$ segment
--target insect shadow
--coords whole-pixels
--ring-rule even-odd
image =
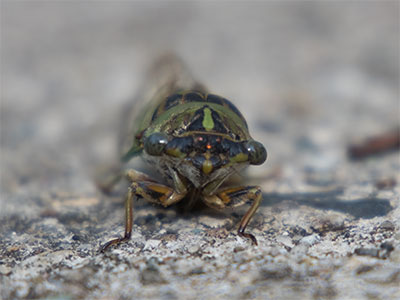
[[[363,218],[370,219],[379,216],[384,216],[394,209],[389,200],[384,198],[373,197],[369,197],[352,200],[345,200],[341,199],[345,189],[337,189],[325,192],[305,193],[263,193],[263,200],[260,207],[273,206],[284,201],[292,201],[299,205],[304,205],[315,208],[325,210],[331,210],[350,214],[357,219]],[[220,218],[226,217],[226,213],[231,214],[235,210],[231,210],[224,212],[214,211],[206,206],[200,201],[195,206],[188,209],[185,205],[184,201],[167,209],[175,210],[181,218],[189,218],[194,215],[206,215],[211,213],[213,217]],[[139,200],[137,209],[142,209],[148,206],[158,207],[143,200]],[[116,208],[122,207],[120,201],[115,201],[112,205]],[[117,194],[122,197],[122,192]],[[160,208],[161,210],[166,208]]]
[[[343,193],[345,189],[337,189],[332,191],[311,193],[294,193],[290,194],[272,193],[263,193],[263,198],[264,200],[260,206],[271,206],[287,200],[292,201],[300,205],[304,205],[320,209],[332,210],[350,214],[356,218],[370,219],[377,216],[384,216],[394,209],[393,208],[388,199],[374,197],[362,198],[354,200],[343,200],[339,198]]]

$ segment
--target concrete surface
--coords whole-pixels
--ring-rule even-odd
[[[1,90],[0,299],[145,299],[400,299],[400,261],[400,160],[398,151],[357,161],[350,160],[346,154],[348,145],[399,126],[399,1],[311,2],[139,2],[1,1]],[[157,56],[171,50],[182,56],[197,77],[214,92],[232,100],[248,119],[253,136],[266,144],[269,156],[265,165],[248,169],[248,182],[261,185],[265,200],[248,228],[258,238],[258,248],[236,235],[237,225],[244,210],[222,213],[202,210],[183,215],[173,208],[165,209],[140,201],[135,205],[135,222],[132,240],[103,254],[98,253],[99,245],[123,232],[123,186],[109,196],[101,195],[93,182],[95,171],[115,158],[117,129],[121,108],[132,99],[140,87],[145,70]]]

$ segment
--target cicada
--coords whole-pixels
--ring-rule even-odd
[[[102,246],[102,250],[119,243],[130,239],[133,221],[133,201],[137,198],[143,198],[148,201],[167,207],[184,200],[189,205],[202,200],[207,206],[220,210],[231,208],[250,203],[250,207],[241,220],[238,229],[238,235],[249,239],[257,246],[257,239],[251,234],[244,231],[259,206],[262,199],[260,186],[247,186],[221,187],[226,180],[249,165],[261,165],[266,160],[267,154],[265,147],[250,136],[247,122],[241,113],[232,102],[220,96],[210,93],[192,77],[180,60],[170,55],[159,60],[150,72],[149,81],[137,100],[138,104],[144,104],[142,109],[134,108],[132,113],[127,113],[133,121],[133,126],[122,136],[130,138],[129,147],[123,155],[121,160],[124,164],[139,155],[162,176],[164,182],[158,182],[148,175],[132,169],[126,171],[125,176],[129,182],[129,186],[125,201],[125,233],[123,237],[113,239]]]

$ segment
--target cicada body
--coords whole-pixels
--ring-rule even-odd
[[[266,159],[267,153],[263,145],[251,138],[246,120],[237,108],[227,99],[207,92],[204,87],[193,80],[187,71],[179,72],[185,69],[180,62],[168,56],[160,63],[158,75],[153,76],[160,85],[154,90],[143,110],[136,109],[135,128],[132,134],[130,149],[124,154],[122,160],[126,162],[139,155],[163,176],[165,183],[158,182],[146,175],[133,170],[125,172],[130,184],[126,200],[126,223],[125,236],[111,241],[103,246],[103,250],[112,245],[130,238],[133,223],[132,202],[135,197],[141,197],[149,201],[160,204],[166,207],[186,199],[190,203],[202,201],[208,206],[218,209],[239,206],[248,202],[253,202],[239,225],[238,234],[249,238],[257,245],[254,235],[243,232],[261,202],[261,191],[258,186],[220,187],[227,179],[249,165],[261,165]]]

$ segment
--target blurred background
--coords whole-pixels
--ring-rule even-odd
[[[123,104],[133,100],[147,69],[157,57],[167,52],[174,52],[183,59],[198,80],[202,82],[213,92],[232,100],[247,117],[253,135],[265,144],[269,152],[268,166],[284,165],[291,174],[305,169],[330,171],[346,160],[346,145],[351,142],[395,128],[399,123],[399,1],[337,2],[302,1],[298,2],[252,1],[246,2],[210,1],[206,2],[160,1],[75,2],[67,1],[1,1],[1,192],[22,192],[30,186],[44,186],[48,189],[71,188],[77,191],[94,191],[86,172],[101,161],[108,160],[116,148],[115,124]]]

